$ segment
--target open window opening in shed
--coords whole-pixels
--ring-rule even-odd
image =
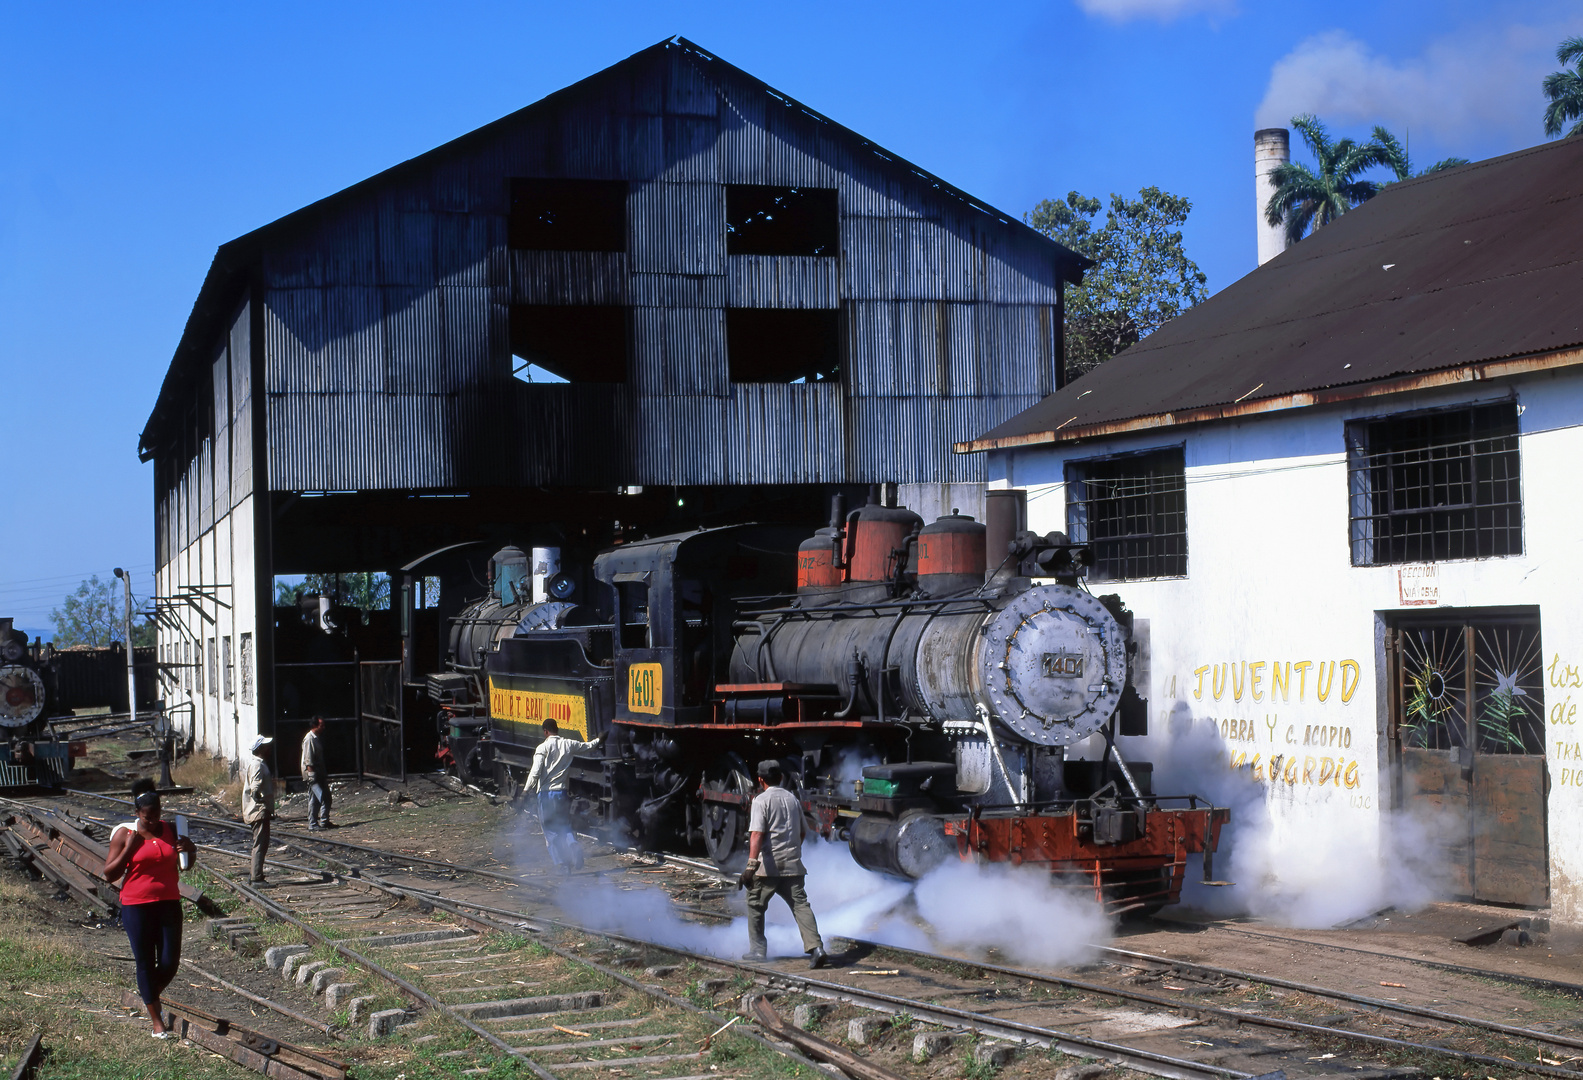
[[[508,241],[510,248],[529,250],[622,252],[627,248],[626,211],[628,184],[624,181],[518,178],[510,181],[510,209]]]
[[[522,306],[511,309],[512,375],[519,380],[532,383],[625,383],[628,376],[628,322],[626,309],[618,306]]]
[[[758,309],[743,308],[727,310],[727,347],[730,381],[741,383],[807,383],[840,381],[841,375],[840,325],[839,312],[833,309]]]
[[[1095,560],[1089,576],[1096,580],[1121,580],[1187,576],[1187,550],[1184,453],[1180,446],[1111,457],[1070,462],[1066,464],[1068,534],[1072,541],[1091,545]]]
[[[1517,405],[1513,401],[1480,406],[1403,414],[1356,421],[1347,425],[1352,563],[1361,566],[1519,555],[1523,552],[1521,479]]]
[[[837,190],[828,188],[784,187],[764,185],[727,185],[727,250],[730,255],[805,256],[835,257],[839,249],[839,208]]]

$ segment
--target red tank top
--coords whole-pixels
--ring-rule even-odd
[[[173,843],[174,827],[166,822],[161,822],[163,837],[145,836],[128,864],[121,887],[120,902],[124,905],[180,899],[177,852]]]

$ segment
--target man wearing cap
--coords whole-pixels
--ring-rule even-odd
[[[256,885],[268,884],[263,870],[270,837],[270,827],[274,806],[274,780],[265,759],[268,745],[274,741],[271,737],[257,736],[252,743],[250,756],[244,761],[242,769],[242,796],[243,820],[251,829],[251,882]]]
[[[749,960],[766,959],[765,917],[771,898],[778,894],[792,910],[812,969],[824,966],[827,958],[805,887],[806,870],[800,858],[806,827],[802,806],[797,797],[783,786],[783,770],[777,760],[760,761],[757,770],[761,792],[752,800],[749,829],[749,858],[739,882],[748,892],[750,950],[743,958]]]
[[[309,830],[314,831],[336,827],[329,820],[332,799],[323,741],[325,723],[322,716],[314,716],[310,730],[303,737],[300,754],[300,772],[309,792]]]

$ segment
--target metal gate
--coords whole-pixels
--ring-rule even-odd
[[[363,768],[365,775],[405,782],[404,732],[401,703],[401,661],[370,661],[360,663],[360,715]]]
[[[1390,737],[1397,805],[1428,816],[1454,893],[1477,900],[1537,907],[1548,903],[1544,683],[1538,614],[1481,613],[1465,610],[1440,616],[1403,618],[1390,629],[1387,643],[1391,666]]]
[[[316,715],[325,720],[324,744],[327,766],[332,776],[361,776],[358,692],[358,665],[355,661],[284,662],[274,665],[276,714],[273,734],[276,775],[283,778],[299,776],[299,748]]]

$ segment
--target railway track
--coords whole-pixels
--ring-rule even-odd
[[[349,968],[401,990],[411,1008],[400,1021],[424,1011],[449,1014],[498,1051],[530,1062],[535,1075],[614,1068],[659,1077],[678,1064],[699,1061],[697,1049],[675,1054],[676,1044],[706,1039],[708,1024],[726,1022],[722,1000],[753,988],[808,1006],[824,1028],[908,1057],[956,1053],[966,1040],[980,1056],[1053,1051],[1113,1062],[1143,1073],[1180,1078],[1244,1077],[1272,1072],[1385,1077],[1425,1066],[1462,1074],[1469,1068],[1583,1079],[1571,1059],[1583,1040],[1563,1032],[1546,1031],[1262,975],[1111,948],[1080,978],[853,940],[844,965],[817,979],[779,964],[748,964],[580,925],[554,904],[559,887],[541,877],[417,858],[353,843],[288,833],[285,840],[322,866],[272,860],[277,869],[297,874],[266,894],[252,889],[235,874],[214,874],[255,912],[301,930],[322,964],[303,985],[335,986]],[[713,866],[672,859],[662,867],[644,859],[603,873],[619,883],[667,873],[720,883]],[[576,979],[575,970],[619,987],[611,1001],[565,999]],[[730,919],[721,895],[714,906],[681,904],[677,918],[692,921]],[[632,1011],[637,999],[659,1006],[663,1032]],[[240,863],[246,853],[223,843],[208,843],[209,854]],[[545,1026],[522,1019],[544,1012],[549,1003],[566,1022]],[[236,823],[192,818],[218,834],[239,829]],[[1343,1009],[1337,1016],[1315,1013],[1315,1002]],[[763,1041],[739,1021],[731,1031]],[[75,802],[110,798],[74,792]],[[569,1063],[557,1058],[579,1051],[589,1055]],[[332,1011],[352,990],[334,993]],[[1152,978],[1159,990],[1137,988]]]

